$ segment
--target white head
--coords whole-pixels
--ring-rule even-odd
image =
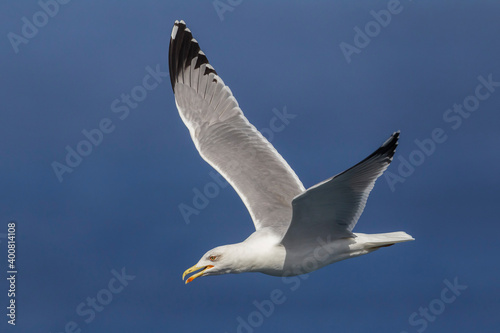
[[[242,246],[242,243],[220,246],[213,249],[204,254],[197,264],[183,272],[183,281],[187,274],[200,270],[201,271],[191,276],[186,280],[186,284],[201,276],[218,275],[232,273],[239,273],[252,270],[253,257],[251,253],[247,253],[245,246]]]

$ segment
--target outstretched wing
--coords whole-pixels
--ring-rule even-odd
[[[172,31],[169,52],[169,65],[171,82],[180,116],[189,130],[193,141],[201,156],[231,184],[243,201],[249,211],[256,228],[271,227],[282,230],[287,228],[291,220],[292,212],[291,202],[293,198],[305,190],[295,173],[275,149],[244,116],[235,98],[211,65],[183,21],[176,21]]]
[[[364,209],[369,195],[378,177],[382,175],[391,162],[397,146],[399,135],[399,131],[392,134],[383,145],[369,156],[359,163],[345,171],[329,179],[310,188],[293,200],[293,216],[291,224],[282,241],[285,246],[303,242],[307,239],[315,240],[319,237],[341,238],[346,237],[354,237],[352,231]]]

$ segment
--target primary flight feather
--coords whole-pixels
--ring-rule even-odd
[[[218,247],[207,252],[195,265],[184,272],[183,279],[188,274],[199,271],[187,279],[187,283],[200,276],[247,272],[259,272],[276,276],[288,276],[308,273],[337,261],[354,257],[397,243],[414,239],[404,232],[396,232],[380,234],[361,234],[352,232],[365,206],[369,194],[376,180],[387,168],[392,160],[398,142],[399,132],[393,133],[382,146],[364,160],[347,170],[306,190],[293,170],[262,134],[247,120],[232,93],[211,65],[183,21],[176,21],[172,31],[169,50],[169,71],[176,104],[182,119],[189,130],[192,139],[201,156],[229,182],[244,202],[257,230],[242,242]]]

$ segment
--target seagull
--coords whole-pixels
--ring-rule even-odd
[[[230,89],[213,68],[183,20],[174,23],[169,46],[169,72],[177,108],[201,157],[222,175],[233,187],[248,209],[256,230],[242,242],[217,247],[205,253],[197,263],[182,274],[183,281],[188,274],[196,272],[186,280],[186,284],[201,276],[249,272],[258,272],[273,276],[292,276],[305,274],[339,261],[370,253],[378,249],[414,239],[405,232],[371,234],[353,233],[353,229],[364,209],[369,195],[376,181],[391,163],[398,143],[399,131],[393,133],[376,151],[354,166],[306,190],[294,171],[264,136],[245,117]]]

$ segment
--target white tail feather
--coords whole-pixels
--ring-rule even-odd
[[[362,241],[367,248],[376,248],[393,245],[393,244],[405,242],[414,240],[414,238],[405,232],[400,231],[398,232],[385,233],[375,234],[355,234],[359,238],[358,242]]]

